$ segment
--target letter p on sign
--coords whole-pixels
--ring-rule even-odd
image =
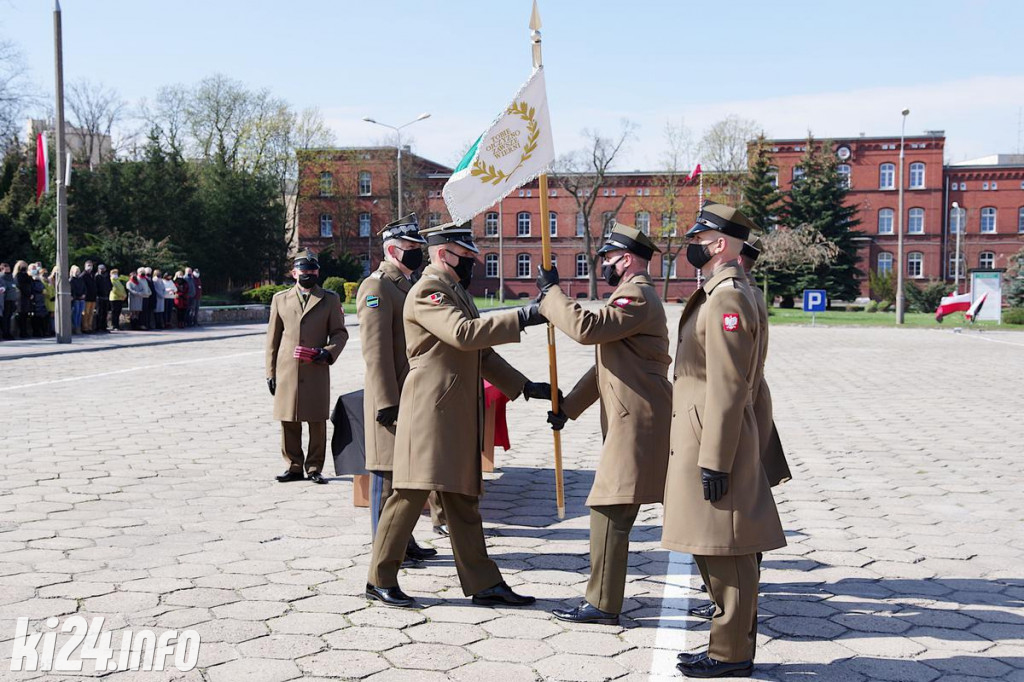
[[[803,310],[806,312],[824,312],[826,309],[827,296],[825,290],[803,290]]]

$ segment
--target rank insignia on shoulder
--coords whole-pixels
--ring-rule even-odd
[[[623,308],[632,303],[632,299],[625,297],[621,297],[614,300],[611,304],[618,307]]]
[[[435,305],[441,305],[444,300],[444,294],[440,292],[435,292],[429,296],[430,302]]]
[[[379,296],[367,296],[366,301],[366,306],[369,308],[375,308],[379,307],[380,301]]]
[[[739,324],[739,319],[737,314],[723,314],[722,325],[723,330],[728,331],[737,331]]]

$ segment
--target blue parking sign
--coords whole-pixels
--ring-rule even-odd
[[[826,290],[803,290],[803,310],[806,312],[823,312],[826,310],[827,294]]]

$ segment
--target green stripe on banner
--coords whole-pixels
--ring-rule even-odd
[[[479,144],[484,134],[481,134],[467,152],[453,172],[454,174],[468,167],[476,155]]]

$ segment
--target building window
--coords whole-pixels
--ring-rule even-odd
[[[635,227],[641,232],[646,235],[650,235],[650,213],[646,211],[641,211],[636,213],[635,219],[636,223]]]
[[[557,213],[553,211],[549,211],[549,233],[551,237],[557,237]]]
[[[320,216],[320,237],[333,237],[333,215],[326,213],[322,213]]]
[[[437,226],[441,224],[441,214],[437,212],[429,212],[428,215],[428,227],[433,227]]]
[[[924,234],[924,219],[925,213],[923,208],[910,208],[908,214],[908,225],[907,234]]]
[[[583,237],[585,234],[585,216],[583,212],[577,212],[576,217],[576,237]]]
[[[531,258],[529,254],[522,253],[517,255],[517,278],[527,278],[531,277]]]
[[[662,231],[665,236],[674,236],[676,232],[676,217],[674,212],[663,212],[661,215],[661,221]]]
[[[987,181],[982,183],[982,189],[983,191],[987,191],[989,188],[989,184]]]
[[[616,221],[616,213],[607,211],[602,213],[603,231],[603,236],[607,239],[610,235]]]
[[[499,274],[499,264],[498,255],[494,253],[490,253],[485,255],[485,277],[493,279],[498,278]]]
[[[320,173],[319,180],[319,192],[321,197],[329,197],[333,195],[333,174],[327,170]]]
[[[913,278],[920,278],[924,276],[923,269],[923,254],[920,252],[910,252],[907,257],[907,276]]]
[[[981,209],[981,214],[980,229],[981,233],[996,233],[996,219],[997,215],[996,208],[992,207],[985,207]]]
[[[889,235],[893,234],[893,227],[894,213],[893,209],[887,208],[879,209],[878,216],[878,234],[883,235]]]
[[[362,266],[363,275],[366,276],[370,273],[370,259],[368,254],[360,254],[359,259]]]
[[[1024,233],[1024,207],[1020,207],[1018,215],[1018,233]]]
[[[552,252],[551,259],[551,264],[552,268],[557,269],[557,255],[553,253]]]
[[[877,261],[877,266],[876,270],[878,275],[884,275],[889,273],[892,271],[893,259],[893,254],[886,252],[882,252],[878,254]]]
[[[879,168],[879,189],[895,189],[895,165],[891,163],[882,163]]]
[[[367,212],[363,212],[358,215],[359,233],[359,237],[369,237],[371,233],[371,214]]]
[[[909,189],[923,189],[925,186],[925,164],[920,162],[910,163],[909,174]]]
[[[360,196],[370,196],[372,193],[371,172],[367,171],[361,171],[358,176],[358,192]]]
[[[949,277],[956,278],[963,277],[963,254],[961,254],[959,266],[958,265],[955,251],[949,255],[949,269],[948,267]]]
[[[979,256],[979,267],[983,269],[993,269],[995,266],[995,256],[994,252],[982,252]]]
[[[795,183],[804,176],[804,169],[799,166],[795,166],[792,171],[792,182]]]
[[[589,276],[589,260],[586,254],[581,253],[576,255],[575,264],[576,262],[576,278],[584,278]]]
[[[529,237],[531,232],[531,214],[528,212],[519,212],[517,215],[517,237]]]
[[[677,275],[677,261],[671,254],[663,254],[662,259],[661,278],[675,278]]]
[[[950,212],[949,222],[950,234],[955,234],[966,227],[967,212],[965,208],[960,207],[955,209],[951,209]]]
[[[847,164],[839,164],[837,167],[837,172],[839,176],[841,186],[847,189],[850,189],[852,185],[851,178],[851,167]]]
[[[493,237],[498,235],[499,223],[499,216],[497,212],[489,212],[485,214],[484,231],[484,236]]]
[[[774,168],[769,171],[768,175],[769,181],[772,187],[778,187],[778,170]]]
[[[991,189],[992,191],[996,191],[998,188],[997,182],[993,181],[991,184]]]

